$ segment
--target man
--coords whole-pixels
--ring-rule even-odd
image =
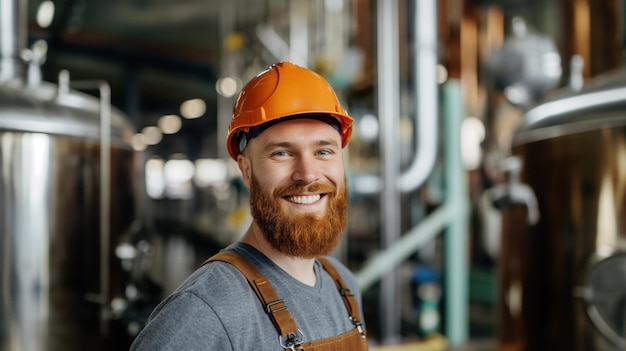
[[[307,69],[285,62],[276,64],[254,78],[244,87],[235,105],[227,141],[229,155],[237,161],[245,185],[249,188],[252,223],[241,239],[210,259],[154,310],[146,326],[133,343],[130,350],[358,350],[367,350],[358,285],[348,269],[334,258],[321,256],[329,254],[339,241],[346,221],[347,189],[342,152],[351,135],[353,120],[340,105],[334,91],[322,77]]]

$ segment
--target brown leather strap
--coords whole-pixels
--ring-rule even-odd
[[[359,306],[355,297],[350,291],[340,275],[332,263],[328,259],[323,257],[319,257],[319,259],[322,264],[324,268],[331,276],[335,282],[336,285],[339,292],[342,297],[352,321],[357,327],[361,327]]]
[[[234,251],[222,251],[206,260],[202,265],[212,261],[220,261],[228,263],[234,266],[243,274],[263,305],[265,311],[269,316],[281,337],[280,340],[282,346],[286,348],[291,345],[300,345],[302,342],[302,335],[297,326],[285,303],[279,297],[267,278],[244,256]],[[355,297],[350,291],[340,275],[332,263],[327,258],[318,257],[323,267],[333,279],[343,300],[351,320],[355,326],[359,333],[361,338],[365,340],[365,336],[360,319],[360,311]]]
[[[262,303],[265,311],[269,316],[281,337],[290,340],[301,335],[296,323],[283,301],[279,297],[267,278],[246,258],[237,252],[231,251],[222,251],[206,260],[202,265],[212,261],[222,261],[230,264],[237,268],[246,278],[248,282]]]

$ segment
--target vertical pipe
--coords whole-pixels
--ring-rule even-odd
[[[110,295],[110,243],[111,237],[110,233],[111,180],[111,127],[112,119],[111,90],[109,84],[104,81],[79,81],[70,83],[74,89],[87,90],[98,89],[100,96],[99,104],[100,120],[100,129],[99,133],[100,141],[100,168],[99,172],[100,180],[100,207],[99,211],[100,221],[100,293],[97,299],[100,304],[100,329],[102,335],[107,335],[109,331],[110,309],[109,311]],[[68,76],[65,71],[62,76]]]
[[[227,131],[231,119],[232,113],[233,98],[224,96],[218,92],[217,97],[217,109],[216,138],[217,142],[216,149],[218,158],[224,158],[229,159],[228,152],[226,147]],[[219,28],[220,38],[224,38],[234,30],[235,24],[235,10],[240,7],[240,3],[233,6],[232,2],[224,1],[220,5]],[[227,50],[222,50],[221,54],[219,79],[235,73],[239,67],[235,64],[239,61],[233,59],[231,51]]]
[[[458,206],[457,214],[451,221],[445,233],[445,252],[446,334],[451,346],[459,346],[468,339],[468,243],[467,234],[469,203],[467,197],[468,187],[461,157],[461,124],[465,114],[461,85],[457,81],[445,83],[442,93],[444,112],[444,129],[446,144],[444,155],[445,182],[448,192],[446,202]]]
[[[437,25],[437,0],[415,0],[413,18],[415,41],[414,47],[415,65],[413,80],[415,85],[414,103],[415,107],[415,129],[416,145],[414,158],[410,166],[398,178],[397,185],[402,193],[414,190],[425,182],[433,168],[436,160],[437,152],[438,90],[436,72],[436,68],[438,60],[437,51],[438,30]]]
[[[309,42],[308,7],[309,3],[307,1],[299,0],[293,0],[289,2],[289,59],[294,63],[303,67],[308,67],[309,47]]]
[[[217,93],[217,129],[216,133],[217,145],[216,147],[217,151],[217,157],[229,159],[228,153],[226,147],[226,139],[228,127],[230,120],[232,109],[232,98],[228,98],[221,95]]]
[[[381,249],[385,250],[400,237],[400,224],[399,193],[396,185],[397,175],[399,171],[399,159],[396,142],[399,113],[398,30],[398,7],[396,0],[377,0],[377,54],[378,58],[377,71],[377,78],[378,112],[380,123],[381,172],[383,180],[383,187],[380,198],[381,238]],[[382,279],[380,289],[381,338],[384,343],[393,343],[399,339],[400,329],[400,310],[398,294],[398,278],[396,272],[391,272]]]
[[[21,78],[23,76],[24,66],[20,57],[22,51],[26,46],[26,34],[27,30],[26,11],[26,1],[14,0],[0,0],[0,82]]]
[[[100,92],[100,137],[101,141],[100,150],[101,163],[100,170],[100,225],[101,275],[100,280],[102,299],[102,303],[100,309],[101,330],[104,335],[108,335],[109,308],[110,272],[109,268],[110,246],[110,222],[111,190],[111,93],[110,86],[105,82],[101,82],[98,87]]]
[[[401,194],[413,191],[424,183],[430,174],[436,162],[438,141],[437,119],[438,113],[438,92],[436,70],[438,59],[437,47],[438,33],[437,20],[438,16],[436,0],[415,0],[413,18],[409,19],[414,25],[413,29],[415,36],[414,50],[415,63],[413,79],[415,83],[414,101],[415,109],[414,133],[416,141],[416,145],[413,158],[408,168],[397,176],[396,185]],[[397,48],[397,28],[385,28],[394,32],[395,37],[386,32],[385,40],[396,40],[396,42],[388,42],[378,43],[378,50],[396,50],[379,53],[379,74],[382,67],[385,72],[393,73],[390,67],[384,67],[389,61],[383,59],[384,54],[395,56],[394,64],[398,63]],[[377,184],[373,187],[362,188],[357,185],[354,189],[363,194],[371,194],[380,191],[382,181],[377,177],[361,176],[361,178],[369,184]],[[396,7],[395,21],[385,25],[392,25],[397,22],[397,4]],[[382,34],[378,32],[379,40],[383,38]],[[399,84],[399,78],[393,78],[397,84]]]
[[[622,14],[621,21],[617,22],[620,23],[621,27],[621,34],[622,44],[621,42],[622,53],[626,53],[626,5],[625,1],[619,1],[619,6]],[[626,66],[626,54],[622,54],[622,64]]]

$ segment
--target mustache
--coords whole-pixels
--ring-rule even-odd
[[[330,196],[336,195],[337,191],[337,187],[333,184],[327,183],[323,184],[317,183],[315,184],[304,185],[300,184],[292,184],[288,185],[278,188],[274,191],[275,196],[282,198],[286,196],[304,193],[324,193]]]

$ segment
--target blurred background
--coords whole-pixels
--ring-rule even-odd
[[[402,345],[415,350],[626,350],[626,74],[624,66],[626,3],[621,0],[145,0],[0,0],[0,350],[126,350],[157,303],[170,293],[209,256],[238,239],[250,222],[247,192],[225,147],[226,131],[237,94],[248,80],[275,62],[287,60],[317,71],[332,84],[344,106],[356,120],[352,140],[345,152],[351,194],[348,227],[335,255],[353,270],[363,290],[364,312],[371,345],[380,348]]]

